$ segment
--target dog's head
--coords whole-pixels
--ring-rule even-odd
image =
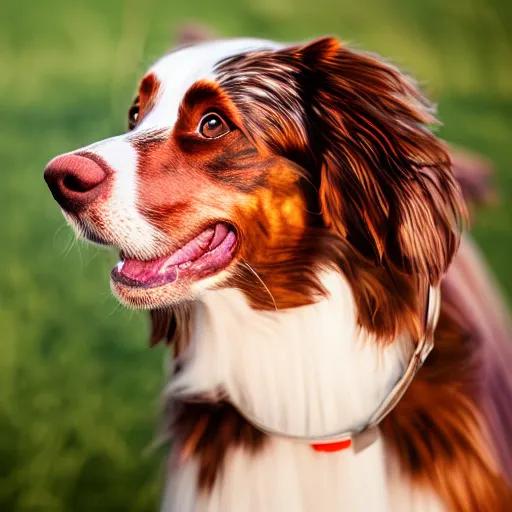
[[[122,258],[111,274],[112,289],[125,305],[157,309],[192,299],[207,289],[230,286],[243,290],[254,305],[263,308],[296,306],[310,302],[321,289],[317,276],[324,265],[335,265],[357,280],[357,269],[367,269],[363,301],[370,310],[377,308],[376,289],[385,274],[395,280],[421,274],[430,283],[438,282],[457,248],[464,209],[445,146],[427,128],[436,121],[430,106],[410,79],[377,57],[354,51],[330,37],[304,45],[287,46],[260,40],[228,40],[207,42],[175,50],[158,61],[143,78],[129,113],[129,132],[53,159],[44,174],[69,223],[84,237],[96,243],[117,246]]]

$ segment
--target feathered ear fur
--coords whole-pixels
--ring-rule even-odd
[[[377,264],[389,266],[409,274],[425,276],[432,284],[438,282],[450,263],[459,244],[461,222],[466,215],[461,193],[451,171],[451,161],[445,145],[427,127],[436,123],[432,107],[419,91],[415,83],[394,67],[372,55],[353,51],[332,38],[323,38],[297,50],[304,65],[307,91],[311,94],[310,113],[312,120],[310,131],[321,156],[320,169],[320,204],[325,224],[345,238],[365,257]]]

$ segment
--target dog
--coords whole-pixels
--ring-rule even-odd
[[[173,346],[172,376],[165,392],[167,430],[172,442],[161,510],[182,512],[441,511],[506,511],[512,506],[512,377],[512,348],[506,308],[474,243],[463,230],[468,213],[447,146],[428,128],[436,123],[434,109],[413,80],[381,57],[355,50],[331,36],[301,45],[254,39],[215,40],[178,47],[156,62],[143,77],[128,116],[129,132],[52,159],[43,175],[63,214],[79,236],[94,243],[119,248],[121,259],[110,275],[111,290],[125,306],[150,310],[152,322],[151,345],[163,340]]]

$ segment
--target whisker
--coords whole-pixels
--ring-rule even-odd
[[[109,291],[110,292],[105,292],[102,296],[102,300],[101,298],[102,303],[106,303],[106,302],[110,301],[111,297],[112,297],[112,293]]]
[[[60,257],[63,257],[63,259],[66,259],[69,255],[71,251],[75,246],[77,243],[77,238],[73,235],[75,234],[71,234],[67,244],[67,246],[61,253]]]
[[[263,280],[259,275],[255,269],[246,261],[242,259],[242,262],[255,276],[262,285],[268,294],[271,298],[274,305],[275,311],[279,311],[275,300],[272,294],[267,286]]]
[[[71,250],[71,248],[76,247],[79,256],[80,262],[80,269],[84,271],[84,263],[83,256],[81,250],[81,243],[83,242],[80,238],[76,237],[75,237],[73,242],[69,250],[66,255],[67,256]]]
[[[95,251],[91,256],[86,263],[86,266],[89,266],[96,257],[97,259],[98,254],[101,252],[99,247],[95,247],[96,250]]]
[[[102,321],[104,322],[110,318],[114,313],[116,313],[121,306],[121,304],[119,301],[116,306]]]
[[[53,240],[52,242],[54,247],[56,243],[56,239],[60,232],[67,227],[68,227],[68,225],[67,223],[63,223],[59,228],[57,228],[53,236]]]
[[[72,232],[68,234],[68,238],[65,247],[58,253],[58,258],[66,259],[72,249],[77,241],[75,236]],[[68,224],[66,222],[56,230],[54,234],[52,243],[54,248],[56,248],[56,240],[58,236],[64,229],[68,228]]]

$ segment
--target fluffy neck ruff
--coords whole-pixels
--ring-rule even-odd
[[[411,354],[413,344],[409,336],[401,336],[391,344],[381,344],[375,337],[358,326],[352,292],[346,280],[338,273],[324,274],[322,281],[328,293],[327,297],[312,305],[271,312],[253,310],[241,292],[231,289],[208,292],[194,304],[192,311],[190,344],[180,360],[180,368],[169,385],[170,394],[181,399],[214,394],[220,389],[233,404],[241,406],[262,424],[290,435],[317,436],[344,430],[354,430],[364,425],[402,374]]]

